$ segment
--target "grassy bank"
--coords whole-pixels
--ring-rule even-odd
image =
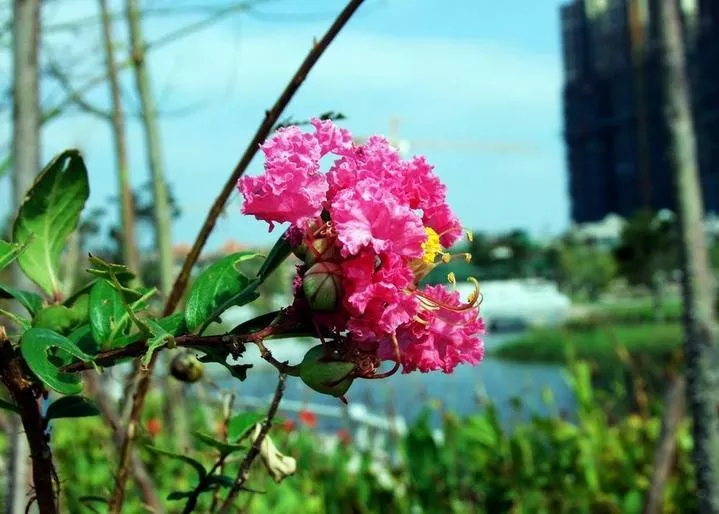
[[[590,307],[588,313],[580,318],[572,319],[566,323],[566,328],[580,331],[613,325],[640,325],[660,323],[679,323],[681,319],[681,304],[676,300],[666,301],[656,312],[651,299],[636,300],[602,304]]]
[[[569,353],[580,359],[593,361],[603,365],[611,365],[623,360],[624,356],[623,348],[633,360],[645,357],[656,359],[667,359],[681,348],[681,330],[679,325],[675,323],[657,324],[616,325],[600,326],[578,330],[567,327],[536,329],[511,340],[494,351],[493,355],[500,358],[525,362],[565,362]]]
[[[593,370],[592,378],[594,386],[607,392],[620,385],[632,391],[625,406],[631,411],[641,410],[646,403],[646,397],[662,398],[672,378],[681,368],[681,327],[675,323],[658,324],[614,325],[580,329],[562,328],[533,330],[508,342],[494,351],[492,355],[501,359],[529,363],[552,363],[565,364],[576,358],[589,362]]]

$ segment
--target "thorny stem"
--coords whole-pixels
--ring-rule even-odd
[[[263,442],[272,426],[272,422],[277,412],[285,388],[286,374],[280,374],[278,382],[271,405],[268,410],[267,416],[258,435],[255,439],[252,446],[242,461],[234,484],[223,504],[220,509],[220,514],[227,514],[231,511],[233,502],[247,480],[251,466],[259,454]]]
[[[268,136],[284,110],[312,68],[340,31],[363,2],[363,0],[350,0],[319,42],[314,44],[305,59],[272,108],[267,112],[254,137],[212,206],[174,284],[164,309],[166,315],[172,313],[177,306],[186,288],[190,273],[202,250],[237,181],[246,170],[261,144]],[[156,360],[157,352],[146,369],[139,368],[137,374],[138,384],[132,402],[132,406],[125,437],[122,445],[116,483],[109,512],[116,514],[120,512],[123,494],[129,471],[131,449],[137,430],[137,425],[151,381],[153,367]]]

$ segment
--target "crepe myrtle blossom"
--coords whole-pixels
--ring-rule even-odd
[[[293,282],[294,308],[310,316],[323,342],[324,352],[312,354],[314,360],[351,364],[352,377],[379,378],[397,370],[426,372],[440,370],[449,374],[460,363],[475,365],[483,359],[484,324],[479,315],[479,287],[475,280],[475,292],[464,302],[458,292],[441,286],[421,287],[418,282],[437,266],[459,257],[469,260],[469,254],[450,255],[446,250],[465,233],[446,201],[446,189],[423,156],[404,160],[385,138],[373,135],[362,145],[354,144],[350,133],[329,121],[311,120],[315,133],[305,133],[295,126],[280,129],[261,147],[265,157],[264,173],[257,177],[242,177],[237,185],[244,198],[242,211],[268,223],[271,231],[276,223],[290,223],[286,236],[301,262]],[[380,363],[386,360],[396,363],[391,372],[377,373]],[[327,156],[334,158],[327,172],[320,171],[320,159]],[[346,373],[333,382],[348,386]],[[307,375],[305,382],[315,380]]]

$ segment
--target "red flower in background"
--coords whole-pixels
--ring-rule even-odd
[[[286,431],[286,432],[290,432],[294,430],[295,426],[295,422],[289,419],[285,419],[282,424],[282,429]]]
[[[341,444],[348,446],[350,445],[352,441],[352,437],[350,433],[347,429],[341,429],[337,431],[337,436]]]
[[[152,418],[148,420],[146,425],[146,429],[153,438],[157,436],[162,430],[161,423],[157,418]]]
[[[308,427],[314,429],[317,425],[317,418],[315,414],[307,410],[301,410],[298,417],[301,422]]]

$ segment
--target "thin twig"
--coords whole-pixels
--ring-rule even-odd
[[[213,204],[192,248],[185,261],[179,275],[175,281],[164,310],[166,314],[172,313],[178,304],[186,288],[190,272],[202,250],[237,181],[245,171],[262,143],[270,133],[282,113],[314,65],[364,0],[350,0],[320,41],[315,44],[270,111],[267,112],[254,137],[219,195]],[[156,361],[156,353],[146,369],[140,368],[137,373],[138,383],[133,399],[133,403],[121,452],[115,491],[112,498],[121,498],[128,476],[129,457],[136,432],[138,422],[151,381],[153,368]],[[110,512],[114,514],[119,512],[119,503],[112,502]]]
[[[147,52],[160,48],[176,41],[181,38],[204,29],[219,21],[224,16],[234,11],[244,10],[245,6],[242,2],[219,10],[206,18],[179,28],[160,37],[156,40],[148,43],[144,46],[144,51]],[[71,96],[67,96],[64,100],[42,113],[41,123],[47,123],[61,114],[65,108],[75,103],[75,98]],[[89,80],[79,87],[74,89],[74,93],[80,97],[108,79],[108,73],[106,72]],[[132,56],[117,63],[118,70],[123,70],[133,65]]]
[[[221,192],[214,202],[191,250],[185,260],[167,302],[165,312],[170,313],[175,309],[186,288],[190,273],[211,233],[217,220],[224,208],[227,200],[234,189],[239,178],[243,175],[262,143],[271,132],[280,116],[315,64],[336,36],[363,2],[363,0],[351,0],[337,18],[320,41],[315,44],[272,108],[266,114],[264,119],[242,157],[231,174]]]
[[[286,374],[280,374],[278,382],[271,405],[268,410],[267,416],[260,431],[254,441],[252,446],[241,463],[235,482],[220,510],[220,514],[229,513],[236,497],[242,489],[249,475],[250,469],[254,461],[260,453],[261,447],[272,425],[272,422],[277,412],[285,388],[286,378]]]
[[[112,118],[112,113],[94,105],[89,102],[79,93],[74,89],[70,79],[60,68],[58,64],[51,60],[47,66],[47,73],[58,82],[65,92],[68,99],[82,110],[109,122]]]

